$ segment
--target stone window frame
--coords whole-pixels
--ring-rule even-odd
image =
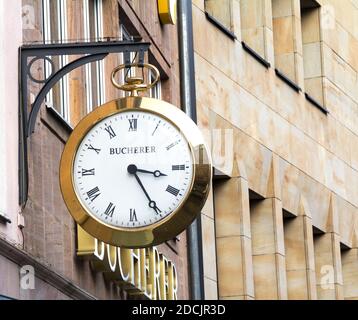
[[[278,77],[298,92],[302,91],[303,81],[302,72],[303,74],[303,65],[301,33],[300,8],[295,6],[295,2],[301,2],[301,0],[271,0],[272,14],[273,47],[275,64],[275,71]],[[290,5],[283,6],[282,1],[290,2]]]
[[[301,0],[301,18],[303,61],[303,78],[305,90],[305,97],[310,103],[326,114],[330,113],[325,106],[324,79],[323,49],[322,46],[322,5],[315,0]],[[311,28],[313,24],[315,28],[314,32],[309,32],[305,30],[305,26],[310,26]],[[312,39],[307,40],[307,33],[312,35],[308,37]],[[313,58],[316,62],[314,65],[311,62]],[[318,50],[314,50],[314,47],[318,48]]]
[[[211,4],[215,4],[221,7],[222,7],[222,3],[218,1],[212,0],[204,0],[204,7],[206,18],[219,29],[233,40],[237,39],[236,33],[237,33],[234,22],[233,9],[233,1],[235,0],[227,0],[229,5],[228,11],[230,16],[228,18],[230,21],[229,25],[226,23],[214,12],[215,8],[210,8],[209,3]]]

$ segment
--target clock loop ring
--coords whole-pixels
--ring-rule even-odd
[[[160,73],[157,67],[151,64],[144,63],[142,64],[135,63],[127,65],[122,64],[112,70],[111,79],[113,86],[120,90],[126,91],[132,93],[132,95],[137,95],[137,92],[142,91],[146,91],[152,88],[157,84],[160,79]],[[149,83],[144,83],[144,78],[134,77],[128,77],[125,84],[119,84],[115,78],[117,73],[122,70],[126,68],[131,68],[133,67],[146,68],[150,70],[155,76],[153,82]]]

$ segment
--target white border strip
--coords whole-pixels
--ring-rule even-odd
[[[99,104],[104,104],[106,99],[105,94],[105,65],[103,60],[97,62],[98,68],[98,72],[97,87],[99,99]],[[103,29],[103,0],[96,0],[96,34],[96,38],[101,39],[99,38],[103,38],[104,34]]]
[[[92,81],[91,64],[86,64],[85,66],[86,80],[86,99],[87,113],[90,113],[93,109],[93,99],[92,94],[93,96],[92,87]],[[83,0],[84,23],[84,37],[86,42],[90,42],[91,41],[90,36],[90,27],[89,14],[90,16],[89,7],[89,0]]]

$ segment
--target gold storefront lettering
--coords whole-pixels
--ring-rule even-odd
[[[130,249],[118,248],[104,243],[94,238],[85,232],[81,227],[78,226],[77,241],[78,246],[77,251],[77,255],[90,260],[92,269],[97,272],[103,272],[106,280],[112,281],[121,287],[130,295],[140,296],[153,300],[177,300],[178,294],[178,284],[177,271],[174,263],[161,254],[156,247],[144,249]]]

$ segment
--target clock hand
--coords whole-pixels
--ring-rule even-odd
[[[141,181],[138,176],[136,172],[137,172],[137,167],[134,165],[129,165],[127,169],[128,173],[129,173],[135,176],[136,179],[141,188],[149,201],[149,207],[155,210],[156,213],[160,213],[162,211],[156,206],[156,202],[151,199],[149,195]]]
[[[152,171],[145,170],[141,169],[138,169],[135,165],[131,164],[130,166],[129,164],[128,170],[131,170],[136,172],[152,174],[157,178],[161,176],[167,176],[167,175],[158,170]]]
[[[157,212],[155,213],[159,213],[162,211],[156,206],[156,202],[152,200],[151,199],[149,195],[143,185],[137,174],[135,173],[134,175],[136,179],[146,196],[149,201],[149,207],[155,210]]]
[[[154,171],[155,172],[141,169],[137,169],[137,172],[146,173],[153,174],[155,178],[156,176],[157,178],[161,176],[167,176],[167,175],[162,173],[158,170]]]

